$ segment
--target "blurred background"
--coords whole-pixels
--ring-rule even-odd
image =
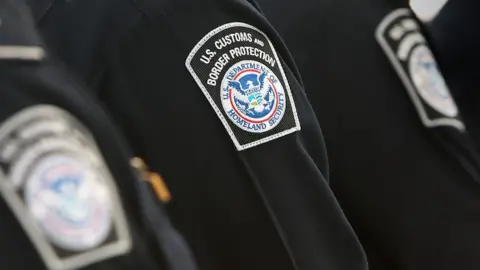
[[[449,0],[410,0],[410,4],[412,8],[415,12],[419,18],[425,22],[428,22],[432,20],[439,12],[442,8],[447,2]]]

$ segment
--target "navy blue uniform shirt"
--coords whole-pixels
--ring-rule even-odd
[[[478,1],[470,0],[459,0],[457,1],[448,1],[439,13],[432,21],[427,24],[426,29],[430,34],[432,41],[437,53],[440,65],[447,80],[464,116],[464,120],[467,124],[469,131],[476,142],[477,149],[480,149],[480,121],[478,120],[480,97],[480,93],[478,90],[480,83],[479,77],[480,69],[477,63],[480,61],[480,53],[478,49],[480,46],[480,20],[478,15],[478,11],[480,7]]]
[[[439,70],[423,27],[408,8],[408,1],[371,0],[367,1],[294,1],[259,0],[260,4],[266,16],[284,39],[292,54],[302,75],[306,91],[322,127],[329,155],[331,169],[330,180],[333,190],[366,251],[371,270],[479,269],[480,265],[478,250],[480,243],[480,199],[478,159],[468,134],[469,127],[460,116],[462,105],[454,100]]]
[[[253,2],[245,0],[177,0],[173,1],[129,0],[102,1],[85,0],[75,1],[33,1],[39,26],[51,49],[93,89],[127,137],[137,155],[145,159],[152,169],[161,171],[173,195],[173,200],[167,207],[174,223],[190,243],[201,270],[240,270],[247,269],[308,270],[318,269],[341,270],[366,269],[366,263],[362,249],[328,185],[328,164],[320,128],[306,95],[296,67],[281,39]]]
[[[95,98],[46,55],[46,49],[37,32],[29,10],[20,0],[1,0],[0,5],[0,211],[0,269],[66,270],[79,269],[135,269],[156,270],[161,269],[196,270],[191,254],[180,235],[171,225],[161,205],[154,196],[148,183],[141,180],[128,163],[129,154],[124,143]]]

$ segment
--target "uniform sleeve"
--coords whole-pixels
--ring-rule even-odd
[[[8,258],[8,262],[0,260],[0,265],[8,265],[10,269],[41,268],[40,265],[46,265],[47,269],[70,269],[69,259],[83,257],[75,267],[83,267],[93,264],[100,268],[120,265],[131,268],[155,269],[166,264],[172,265],[172,269],[195,269],[189,250],[182,238],[171,225],[148,182],[140,180],[140,175],[129,166],[128,161],[130,154],[116,130],[96,102],[83,88],[71,83],[69,76],[52,65],[44,63],[10,61],[0,63],[2,74],[0,81],[2,96],[0,116],[0,178],[3,182],[0,187],[3,194],[2,209],[5,215],[0,224],[0,231],[4,232],[4,237],[16,242],[23,239],[31,241],[38,248],[34,251],[29,241],[16,246],[23,251],[8,249],[7,254],[12,252],[16,255]],[[42,196],[53,196],[71,216],[46,216],[55,214],[58,206],[42,202]],[[63,230],[76,229],[74,221],[85,224],[73,239],[67,233],[55,228],[61,225]],[[43,262],[22,259],[19,255],[40,258]],[[45,249],[57,252],[54,258],[45,253]],[[153,250],[145,250],[146,244],[157,247]],[[12,190],[9,183],[19,184]],[[35,218],[31,224],[24,219]],[[90,239],[86,243],[80,242],[82,238]],[[80,205],[71,206],[71,200]],[[63,224],[50,224],[55,221]],[[38,232],[36,225],[42,229]],[[65,194],[61,192],[75,192]]]
[[[464,121],[470,111],[472,123],[478,123],[478,114],[468,110],[476,106],[472,95],[466,95],[470,108],[456,99],[455,87],[447,77],[443,77],[437,66],[435,50],[412,11],[408,7],[408,1],[369,0],[365,1],[346,0],[333,2],[302,0],[292,7],[291,1],[258,0],[267,16],[285,40],[297,62],[307,88],[307,93],[322,127],[328,146],[332,172],[331,179],[332,187],[367,254],[370,269],[477,269],[479,261],[475,255],[480,239],[477,216],[479,195],[478,190],[478,160],[468,135],[474,126]],[[452,35],[458,44],[462,42],[457,35]],[[449,1],[458,4],[465,1]],[[462,246],[462,252],[455,251]]]
[[[19,1],[1,1],[0,7],[2,38],[0,45],[0,207],[1,220],[0,268],[51,270],[90,269],[159,269],[168,264],[173,269],[195,269],[187,247],[178,233],[174,230],[146,181],[140,181],[137,174],[128,163],[129,153],[125,144],[96,100],[66,72],[48,58],[43,44],[36,32],[28,9]]]
[[[201,269],[282,269],[364,269],[366,265],[362,250],[326,182],[328,168],[323,140],[320,129],[296,72],[296,67],[281,39],[265,18],[249,1],[239,0],[217,1],[136,1],[140,16],[124,35],[107,46],[107,60],[105,78],[100,97],[124,132],[138,154],[146,159],[152,168],[162,172],[175,198],[167,208],[174,222],[190,243]]]

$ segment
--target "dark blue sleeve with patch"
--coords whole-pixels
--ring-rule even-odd
[[[113,268],[130,269],[195,269],[188,250],[179,234],[174,230],[165,214],[150,192],[150,187],[146,182],[140,181],[128,163],[128,155],[123,142],[95,98],[91,96],[52,60],[48,59],[42,42],[36,33],[29,11],[20,0],[6,0],[0,2],[1,31],[0,50],[0,197],[0,239],[0,269],[109,269]]]
[[[193,247],[201,269],[336,269],[364,269],[366,264],[363,257],[363,252],[343,215],[324,178],[325,151],[320,130],[304,92],[293,73],[294,67],[285,47],[274,30],[253,6],[246,1],[169,1],[157,10],[150,8],[150,1],[139,1],[145,17],[137,26],[110,47],[107,71],[110,75],[101,97],[151,166],[163,172],[175,199],[168,208],[174,220]]]
[[[301,270],[318,269],[341,270],[366,269],[366,263],[362,249],[327,184],[328,166],[322,134],[302,87],[295,65],[279,36],[258,10],[247,0],[160,1],[142,0],[103,1],[106,8],[101,16],[94,11],[92,21],[107,17],[95,29],[112,29],[111,34],[101,35],[94,30],[77,32],[76,40],[84,39],[94,43],[86,45],[99,50],[77,50],[77,46],[65,42],[70,36],[48,39],[48,43],[61,44],[66,56],[78,53],[76,59],[62,59],[92,86],[124,132],[137,155],[143,157],[153,169],[162,172],[174,198],[167,208],[174,222],[192,246],[202,270],[233,270],[256,269]],[[70,25],[74,17],[90,16],[86,11],[75,14],[71,11],[55,19],[62,9],[56,3],[40,21],[42,32],[51,37],[59,32],[57,23]],[[94,69],[103,68],[97,74],[102,80],[95,80],[80,68],[77,61]]]
[[[448,78],[443,79],[435,60],[435,51],[426,40],[420,23],[409,9],[407,0],[386,0],[298,1],[258,0],[266,16],[284,39],[296,61],[305,83],[306,91],[322,127],[331,165],[331,186],[366,251],[370,269],[375,270],[464,269],[473,270],[479,268],[478,247],[480,243],[479,218],[479,161],[469,135],[471,126],[464,122],[464,107],[452,97],[449,90],[455,91]],[[478,120],[478,113],[469,116]],[[463,1],[449,1],[456,4]]]

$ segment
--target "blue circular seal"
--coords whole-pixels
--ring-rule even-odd
[[[78,157],[61,154],[55,154],[41,159],[35,166],[27,180],[25,190],[25,201],[37,225],[52,243],[64,249],[74,251],[81,251],[95,247],[105,241],[109,234],[112,226],[110,192],[101,174],[87,162]]]
[[[222,81],[221,88],[221,98],[223,107],[228,118],[238,127],[246,131],[256,133],[262,133],[270,130],[279,124],[285,113],[287,105],[285,91],[281,82],[277,76],[265,65],[257,61],[246,60],[237,63],[228,69]]]
[[[428,47],[424,45],[415,47],[411,54],[409,66],[411,78],[419,94],[425,102],[437,111],[447,116],[452,117],[456,116],[458,113],[457,107],[450,93],[445,81],[438,68],[436,62],[432,53]]]

